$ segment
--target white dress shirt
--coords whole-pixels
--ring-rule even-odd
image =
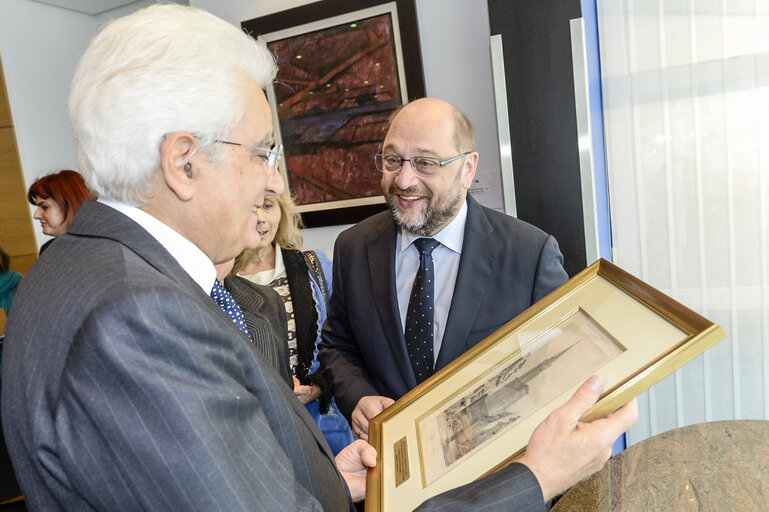
[[[441,243],[432,251],[435,281],[434,296],[434,338],[433,353],[435,362],[439,354],[454,290],[463,243],[463,238],[467,215],[467,203],[463,202],[461,209],[455,218],[439,232],[432,237]],[[420,258],[419,251],[413,245],[413,241],[423,237],[401,229],[398,233],[396,241],[396,251],[395,268],[397,295],[402,327],[405,332],[406,314],[413,284],[419,265]]]

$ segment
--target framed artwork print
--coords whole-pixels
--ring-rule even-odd
[[[385,208],[380,185],[381,175],[374,167],[373,155],[379,151],[387,120],[392,112],[411,98],[424,96],[414,4],[414,0],[341,2],[336,0],[326,0],[242,23],[244,29],[265,42],[277,60],[278,72],[275,84],[267,93],[272,109],[276,144],[283,143],[285,156],[281,163],[281,171],[308,227],[355,222]],[[416,46],[416,58],[405,51],[413,52]]]
[[[599,260],[417,387],[370,421],[369,441],[378,451],[377,467],[368,470],[366,508],[368,512],[412,510],[428,498],[497,471],[520,458],[534,429],[554,410],[565,403],[590,375],[601,375],[605,389],[597,404],[586,413],[582,420],[589,421],[609,414],[725,337],[723,329],[606,260]]]

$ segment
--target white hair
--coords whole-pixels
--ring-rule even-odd
[[[221,154],[213,140],[226,138],[242,119],[246,100],[246,80],[249,76],[265,89],[275,79],[276,67],[274,58],[264,45],[227,22],[199,9],[171,4],[151,6],[109,23],[92,41],[80,61],[72,82],[69,109],[78,148],[78,165],[90,189],[100,197],[140,205],[148,202],[150,178],[160,169],[160,147],[165,135],[179,131],[193,133],[212,160]]]

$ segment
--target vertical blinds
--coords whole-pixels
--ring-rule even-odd
[[[734,419],[769,419],[769,159],[769,0],[597,0],[609,190],[615,263],[721,325],[728,338],[649,390],[639,399],[640,421],[628,434],[628,445],[673,428],[701,422]]]

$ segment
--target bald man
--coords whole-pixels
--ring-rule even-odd
[[[336,401],[349,420],[356,436],[367,440],[368,421],[435,371],[439,370],[566,281],[563,259],[555,239],[532,225],[479,205],[467,192],[473,181],[479,160],[471,124],[467,118],[448,102],[426,97],[406,105],[391,117],[380,154],[375,156],[376,167],[382,174],[382,189],[391,210],[375,215],[342,233],[335,244],[333,287],[319,357],[332,376]],[[410,331],[407,312],[420,261],[419,238],[434,239],[437,243],[431,254],[434,278],[432,333],[426,331],[426,339],[413,340],[403,333]],[[428,361],[427,365],[415,362],[415,351]],[[409,346],[422,343],[417,352]]]

